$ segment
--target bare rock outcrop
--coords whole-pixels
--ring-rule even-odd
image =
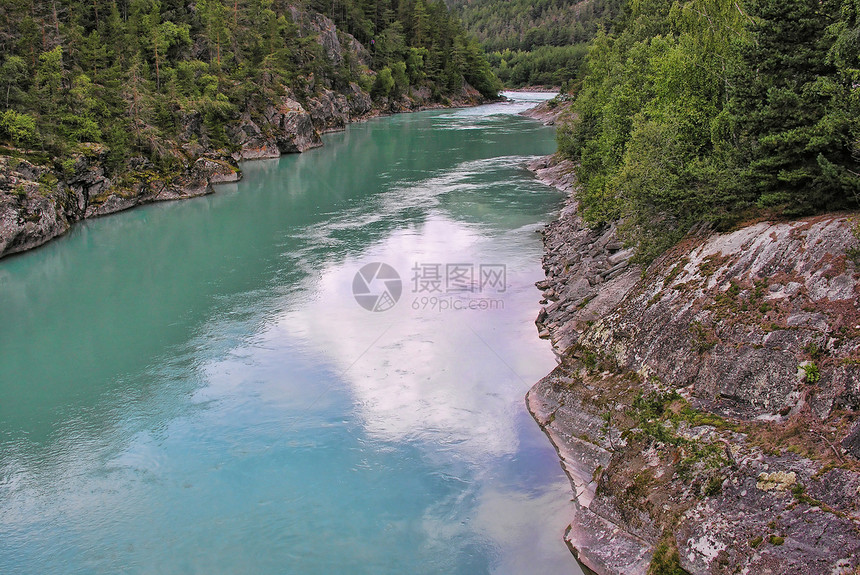
[[[265,115],[268,125],[272,127],[277,147],[281,153],[296,153],[305,151],[309,149],[321,146],[322,142],[319,135],[315,130],[311,116],[298,101],[286,97],[276,106],[269,106],[266,110]]]
[[[66,232],[70,224],[54,197],[49,193],[52,182],[48,178],[50,171],[23,160],[0,156],[0,255],[20,252],[39,245]]]
[[[318,95],[308,99],[308,105],[313,123],[321,132],[326,132],[343,130],[348,123],[354,118],[370,112],[372,104],[367,96],[367,107],[356,106],[361,112],[355,113],[350,102],[349,96],[329,90],[325,90]],[[362,90],[352,83],[351,88],[360,94]],[[355,95],[354,91],[349,95]],[[361,102],[360,96],[357,101]]]
[[[538,120],[544,123],[544,125],[550,126],[554,125],[559,119],[571,113],[570,110],[574,99],[568,94],[559,94],[554,98],[540,104],[521,113],[523,116]]]
[[[108,151],[100,145],[90,144],[83,147],[84,151],[71,158],[59,169],[36,165],[22,159],[0,155],[0,257],[34,248],[66,232],[73,223],[81,219],[109,214],[146,203],[192,197],[212,192],[212,184],[239,180],[240,173],[232,162],[225,159],[202,157],[188,164],[177,173],[169,175],[162,174],[145,158],[131,158],[125,177],[112,179],[107,176],[105,165]]]
[[[561,364],[528,392],[528,407],[557,449],[576,496],[577,511],[564,538],[579,560],[599,574],[644,574],[653,561],[673,563],[691,573],[856,573],[860,566],[860,276],[858,217],[851,214],[833,214],[789,222],[762,222],[720,235],[701,228],[643,270],[612,225],[594,229],[582,222],[572,195],[557,220],[544,229],[546,279],[537,284],[544,298],[536,323],[541,336],[551,339]],[[541,179],[569,192],[576,190],[572,163],[544,158],[531,166]]]
[[[236,161],[275,158],[281,155],[276,139],[262,129],[258,123],[253,120],[250,113],[244,112],[236,123],[228,127],[228,133],[238,149],[232,156]]]

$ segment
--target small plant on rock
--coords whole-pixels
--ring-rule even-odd
[[[648,575],[689,575],[687,571],[682,568],[680,562],[680,558],[673,535],[669,534],[665,534],[655,549],[654,555],[647,571]]]
[[[819,369],[815,363],[810,362],[801,366],[801,367],[805,373],[805,382],[812,384],[817,382],[820,380],[821,376]]]
[[[781,546],[784,542],[784,538],[778,535],[770,535],[768,539],[771,544],[777,546]]]

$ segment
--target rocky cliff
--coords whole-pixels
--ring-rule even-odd
[[[146,158],[134,157],[121,167],[109,167],[109,150],[97,144],[84,144],[78,152],[66,158],[46,162],[34,159],[39,156],[22,150],[13,151],[14,155],[0,155],[0,258],[38,246],[66,232],[75,221],[116,212],[149,202],[187,198],[211,193],[213,184],[238,180],[241,176],[238,161],[276,157],[286,153],[299,153],[322,145],[320,134],[344,129],[348,123],[365,120],[379,115],[439,107],[476,105],[485,101],[479,92],[464,82],[461,92],[436,100],[428,87],[411,89],[397,97],[373,101],[368,93],[353,82],[339,92],[317,83],[312,76],[301,79],[302,94],[287,89],[278,101],[254,102],[225,123],[224,130],[229,142],[224,149],[214,144],[200,112],[183,116],[175,141],[158,143],[172,167],[156,166]],[[304,33],[314,37],[333,66],[341,65],[348,57],[365,67],[369,65],[370,53],[351,35],[337,30],[332,20],[319,13],[292,8],[294,20],[302,23]]]
[[[835,214],[787,222],[758,222],[726,234],[695,228],[682,243],[643,270],[612,227],[590,228],[579,217],[575,200],[570,196],[558,219],[544,229],[546,279],[538,284],[545,298],[536,322],[541,337],[551,338],[560,366],[533,387],[527,397],[529,409],[555,445],[579,503],[565,538],[575,557],[599,574],[688,573],[860,573],[860,218],[855,214]],[[572,194],[576,184],[571,162],[545,159],[531,165],[541,179]]]

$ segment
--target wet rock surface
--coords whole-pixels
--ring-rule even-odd
[[[643,269],[619,237],[614,225],[591,229],[579,216],[575,199],[571,195],[557,220],[543,229],[545,279],[537,284],[544,298],[536,322],[539,334],[551,340],[561,364],[527,394],[528,408],[555,445],[576,497],[577,509],[565,538],[576,558],[597,573],[645,573],[655,554],[677,553],[678,564],[689,573],[856,573],[860,566],[860,279],[857,263],[847,254],[856,243],[854,214],[834,214],[790,222],[761,222],[723,235],[696,229],[680,244]],[[547,157],[530,165],[540,179],[571,194],[576,186],[572,163]]]

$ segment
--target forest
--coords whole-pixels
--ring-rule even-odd
[[[471,34],[479,40],[486,51],[494,72],[508,87],[516,87],[540,85],[560,86],[575,78],[585,58],[588,43],[600,29],[609,29],[621,9],[622,0],[449,0],[449,4]]]
[[[223,124],[242,110],[258,108],[288,92],[301,101],[323,87],[344,93],[353,81],[379,101],[396,98],[413,87],[429,87],[437,100],[462,89],[464,80],[490,98],[501,88],[476,41],[469,37],[441,0],[311,0],[303,4],[274,0],[198,0],[192,4],[176,0],[67,0],[41,1],[3,0],[0,4],[0,99],[0,143],[41,153],[45,158],[63,158],[83,143],[100,143],[110,148],[110,164],[115,170],[134,155],[143,155],[165,168],[177,161],[170,144],[189,115],[201,114],[211,146],[230,148]],[[316,11],[332,18],[345,49],[339,64],[326,57],[323,46],[315,40],[312,22]],[[369,58],[360,59],[350,34],[369,51]]]
[[[689,0],[631,0],[610,32],[599,31],[589,48],[580,83],[575,86],[572,117],[558,129],[559,152],[575,160],[582,188],[579,197],[585,218],[595,225],[620,219],[627,242],[636,246],[641,261],[651,260],[701,222],[717,230],[762,217],[787,217],[860,207],[860,3],[856,0]]]

